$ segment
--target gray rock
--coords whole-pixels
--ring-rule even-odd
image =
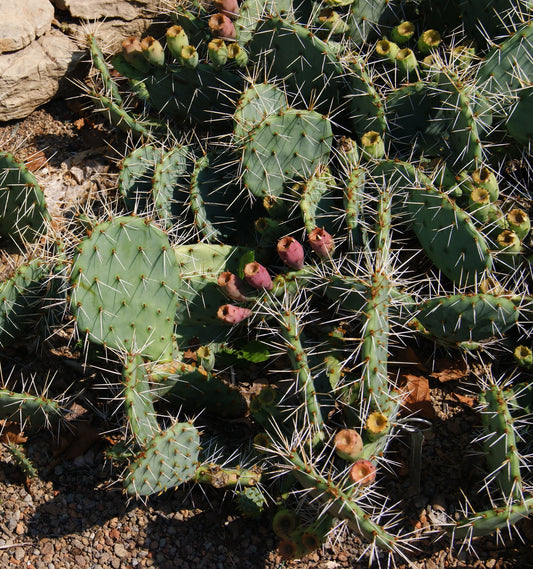
[[[34,41],[28,47],[13,53],[0,55],[0,121],[24,118],[39,106],[51,100],[58,92],[61,79],[68,73],[72,71],[83,55],[74,42],[62,33],[56,30],[51,31]]]
[[[53,0],[56,7],[62,10],[68,10],[72,17],[92,20],[106,18],[119,18],[123,20],[129,21],[140,17],[157,16],[156,12],[162,9],[164,5],[164,0]]]
[[[126,22],[118,19],[103,21],[88,25],[73,23],[69,23],[68,28],[69,37],[75,41],[81,46],[85,45],[87,34],[90,33],[94,34],[100,46],[106,54],[112,54],[118,52],[121,47],[121,42],[128,37],[133,35],[141,37],[152,23],[150,19],[140,18]]]
[[[36,38],[42,35],[50,29],[54,15],[54,8],[49,0],[3,0],[0,4],[0,53],[11,52],[19,50],[27,46]]]

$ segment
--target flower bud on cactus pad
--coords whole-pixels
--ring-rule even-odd
[[[321,228],[316,228],[310,232],[308,236],[308,240],[309,244],[312,249],[319,257],[323,258],[327,258],[333,251],[335,247],[333,238],[325,229]]]
[[[389,421],[386,415],[378,411],[375,411],[370,414],[367,419],[365,426],[367,433],[367,435],[370,440],[374,440],[378,438],[386,433],[389,427]]]
[[[244,301],[249,300],[244,291],[244,283],[239,277],[229,271],[225,271],[219,275],[217,282],[227,296],[236,301]]]
[[[357,484],[364,486],[370,485],[375,481],[376,477],[376,467],[371,461],[364,459],[359,459],[354,463],[350,469],[349,474],[350,481]]]
[[[151,64],[155,66],[163,66],[165,61],[164,49],[160,42],[152,37],[147,35],[141,42],[141,47],[144,55],[147,61]]]
[[[214,7],[222,14],[229,18],[235,19],[240,12],[238,0],[213,0]]]
[[[285,236],[278,242],[277,247],[278,254],[284,263],[289,267],[295,270],[300,270],[304,264],[304,251],[302,245],[295,239],[289,236]]]
[[[435,30],[425,30],[419,38],[417,44],[419,49],[421,53],[426,54],[430,53],[431,50],[437,49],[441,41],[441,37],[439,32]]]
[[[262,264],[255,262],[245,264],[244,271],[244,276],[249,285],[257,289],[262,289],[271,290],[273,285],[272,280],[266,268]]]
[[[353,429],[342,429],[335,435],[334,439],[335,453],[341,458],[348,461],[352,461],[356,460],[362,451],[363,447],[363,442],[359,433]]]
[[[517,235],[519,239],[524,239],[530,231],[531,227],[531,222],[529,217],[527,213],[521,209],[515,208],[508,212],[507,216],[507,220],[509,225],[509,229],[513,231]]]
[[[183,47],[189,45],[189,39],[185,31],[181,26],[175,25],[166,30],[166,43],[169,50],[172,56],[177,59],[181,59],[181,51]]]
[[[524,367],[529,368],[533,367],[533,353],[531,349],[526,346],[520,345],[515,348],[513,353],[514,359],[517,365]]]
[[[228,57],[228,50],[227,46],[224,41],[220,38],[215,38],[209,42],[208,47],[208,53],[209,59],[215,68],[219,68],[226,64]]]
[[[272,523],[273,530],[278,537],[286,539],[295,531],[298,525],[299,521],[297,514],[293,510],[285,509],[280,509],[274,516]]]
[[[402,22],[393,29],[391,34],[392,40],[398,44],[402,44],[408,42],[414,34],[415,30],[414,24],[408,21]]]
[[[251,310],[246,308],[226,304],[220,307],[217,312],[217,317],[226,323],[231,324],[237,324],[249,317],[251,314]]]
[[[122,41],[122,56],[126,62],[139,71],[143,72],[147,72],[150,68],[149,62],[145,59],[139,38],[131,36]]]
[[[220,12],[211,16],[209,20],[209,27],[213,36],[216,38],[235,39],[236,37],[236,31],[233,23],[230,18]]]

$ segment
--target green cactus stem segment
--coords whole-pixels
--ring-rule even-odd
[[[307,177],[314,173],[318,166],[328,160],[333,138],[331,122],[314,111],[303,111],[295,109],[288,109],[267,117],[250,133],[243,150],[242,164],[244,185],[257,197],[278,196],[283,193],[287,181],[302,177]]]
[[[533,496],[530,496],[523,501],[505,506],[499,507],[489,510],[476,512],[470,516],[459,521],[454,525],[449,526],[447,530],[453,539],[468,539],[492,534],[498,530],[508,528],[515,525],[521,520],[528,517],[533,511]]]
[[[383,527],[372,521],[368,514],[351,498],[347,492],[322,475],[311,465],[305,462],[298,453],[292,451],[286,456],[286,461],[292,468],[292,472],[303,488],[308,489],[313,498],[320,502],[328,505],[328,513],[346,521],[349,527],[358,535],[381,548],[388,551],[399,551],[399,546],[397,538],[386,531]]]
[[[106,90],[109,94],[111,98],[115,103],[119,104],[123,101],[117,85],[111,76],[109,68],[106,62],[105,57],[100,48],[97,42],[94,34],[90,34],[87,39],[91,61],[92,63],[99,72]]]
[[[0,237],[5,237],[20,244],[25,242],[34,243],[39,241],[47,232],[49,222],[51,218],[47,208],[44,194],[35,177],[22,163],[17,161],[12,154],[5,152],[0,152]]]
[[[506,500],[513,499],[517,501],[521,500],[523,495],[523,483],[520,468],[520,461],[518,453],[516,432],[510,410],[514,397],[513,390],[507,395],[499,385],[494,385],[480,394],[479,399],[482,409],[482,422],[484,431],[483,444],[487,463],[491,471],[490,476],[494,476]]]
[[[518,319],[520,312],[519,308],[512,299],[500,296],[482,293],[478,294],[464,295],[458,294],[445,297],[437,297],[426,301],[419,306],[417,318],[424,328],[433,336],[447,343],[468,342],[476,342],[501,337],[514,326]]]
[[[152,439],[155,435],[159,433],[159,428],[153,404],[153,395],[150,390],[146,365],[139,356],[129,356],[124,363],[122,374],[122,380],[124,391],[124,405],[129,427],[137,443],[141,445]]]
[[[8,442],[6,443],[0,443],[3,448],[10,454],[14,462],[22,472],[26,479],[38,478],[38,472],[27,455],[23,447],[13,442]]]
[[[164,491],[168,489],[194,479],[198,467],[199,443],[199,434],[196,428],[190,423],[176,423],[168,429],[153,437],[127,468],[124,480],[124,486],[127,493],[136,496],[147,496]]]
[[[79,331],[93,341],[113,349],[144,355],[153,360],[169,361],[173,355],[173,317],[177,309],[180,280],[175,257],[165,233],[141,218],[127,217],[117,217],[112,221],[97,225],[90,236],[79,244],[71,272],[71,307],[76,318]]]
[[[193,481],[212,486],[215,488],[224,488],[240,486],[255,486],[260,483],[262,474],[259,468],[246,469],[242,468],[224,468],[215,464],[207,464],[198,467],[193,477]]]
[[[313,431],[312,441],[315,446],[321,444],[325,439],[324,423],[314,384],[313,377],[305,350],[301,341],[300,334],[300,326],[296,316],[293,312],[285,311],[280,315],[281,327],[281,334],[287,344],[287,353],[296,374],[298,387],[301,392],[304,403],[304,420],[310,423]]]
[[[43,427],[49,427],[55,424],[60,419],[62,415],[60,403],[52,399],[27,393],[19,393],[4,389],[0,389],[0,418],[19,423],[23,430],[33,431]]]

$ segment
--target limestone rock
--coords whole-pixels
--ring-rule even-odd
[[[49,0],[2,0],[0,3],[0,53],[11,52],[22,49],[31,43],[35,38],[40,36],[50,30],[52,21],[54,17],[54,8]]]
[[[134,35],[139,37],[143,35],[152,23],[149,19],[138,18],[127,22],[119,19],[113,19],[97,22],[96,25],[89,27],[85,25],[73,22],[68,24],[68,36],[81,46],[86,45],[86,37],[88,32],[93,33],[100,46],[106,54],[113,54],[119,51],[121,47],[121,42],[128,37]]]
[[[164,4],[164,0],[52,0],[59,10],[69,10],[71,17],[91,20],[109,18],[119,18],[123,20],[130,21],[139,17],[158,16],[156,12],[162,8]]]
[[[72,71],[83,55],[69,38],[55,29],[49,32],[33,42],[25,48],[16,52],[0,55],[0,122],[25,117],[39,106],[51,100],[57,92],[59,88],[60,81],[67,73]]]

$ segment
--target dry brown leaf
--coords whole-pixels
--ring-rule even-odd
[[[22,444],[26,442],[27,438],[20,429],[20,426],[16,423],[11,422],[6,420],[0,420],[0,442],[5,444],[9,443]]]
[[[468,373],[468,368],[464,361],[460,360],[440,359],[435,360],[435,371],[430,374],[430,377],[439,380],[440,382],[444,382],[463,379]]]
[[[470,407],[474,407],[476,401],[475,397],[471,396],[467,396],[452,392],[451,395],[453,397],[458,401]]]
[[[44,152],[42,150],[33,154],[25,161],[25,165],[28,170],[32,172],[35,172],[46,164],[48,160]]]
[[[407,373],[401,375],[401,383],[402,387],[400,392],[404,394],[403,405],[404,409],[410,414],[414,414],[429,419],[434,418],[436,414],[431,401],[429,386],[429,382],[426,377]]]

